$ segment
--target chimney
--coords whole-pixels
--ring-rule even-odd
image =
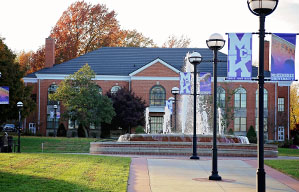
[[[269,59],[269,41],[265,41],[264,44],[264,71],[269,71],[269,62],[270,64]]]
[[[46,38],[45,47],[45,68],[49,68],[53,67],[53,66],[55,62],[55,43],[54,39],[51,38],[51,37],[47,37],[49,38]]]

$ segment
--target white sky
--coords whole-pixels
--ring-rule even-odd
[[[169,35],[174,35],[178,36],[185,35],[191,39],[191,47],[206,48],[205,42],[211,34],[216,32],[222,34],[226,40],[225,33],[232,32],[257,32],[259,27],[258,17],[253,15],[249,10],[247,6],[247,0],[162,0],[86,0],[86,2],[105,4],[109,10],[113,10],[117,13],[117,17],[122,29],[135,29],[146,36],[151,38],[160,46],[166,41]],[[68,7],[72,3],[77,0],[1,0],[0,5],[1,9],[0,14],[0,36],[6,38],[5,42],[11,50],[18,52],[22,50],[29,51],[35,51],[44,44],[45,38],[49,36],[50,32],[62,14]],[[299,33],[299,0],[280,0],[276,11],[266,18],[266,31],[280,33]],[[258,46],[256,42],[258,36],[254,34],[253,55],[255,61]],[[299,64],[299,55],[297,50],[296,59],[297,66]],[[296,78],[298,78],[299,70],[297,67],[296,72]],[[227,46],[222,51],[227,53]],[[265,38],[270,40],[270,35]]]

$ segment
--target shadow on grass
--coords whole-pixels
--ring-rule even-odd
[[[42,177],[32,176],[17,174],[8,173],[4,172],[0,172],[0,191],[11,192],[16,192],[14,191],[23,192],[29,192],[27,191],[34,192],[56,192],[60,191],[67,192],[83,192],[90,191],[88,192],[103,191],[100,189],[93,189],[83,185],[80,185],[68,182],[61,180],[57,180],[49,178]]]

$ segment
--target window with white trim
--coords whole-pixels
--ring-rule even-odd
[[[246,108],[246,100],[247,102],[246,95],[246,91],[245,89],[240,87],[240,88],[237,89],[234,95],[234,107],[237,108]]]
[[[278,98],[278,110],[279,112],[283,112],[284,110],[284,98]]]
[[[246,131],[246,117],[235,117],[234,120],[234,130],[235,132]]]
[[[278,141],[284,141],[284,127],[283,126],[279,126],[278,129]]]

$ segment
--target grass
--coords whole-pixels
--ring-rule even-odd
[[[298,149],[284,148],[278,148],[278,155],[281,156],[299,156],[299,151]]]
[[[90,143],[90,142],[97,141],[111,141],[111,139],[106,139],[84,138],[77,138],[55,137],[44,137],[26,136],[22,136],[21,139],[21,152],[32,153],[44,152],[45,153],[89,153]],[[17,140],[17,137],[14,137],[15,140]],[[42,142],[43,144],[43,150],[42,147]]]
[[[296,179],[299,180],[299,160],[265,160],[265,164],[284,173],[291,176]]]
[[[11,154],[6,154],[2,153],[0,156],[0,191],[11,192],[44,191],[42,192],[71,191],[76,191],[93,192],[97,191],[122,192],[126,191],[129,172],[130,158],[100,156],[82,155],[60,154],[35,154],[31,153]]]

